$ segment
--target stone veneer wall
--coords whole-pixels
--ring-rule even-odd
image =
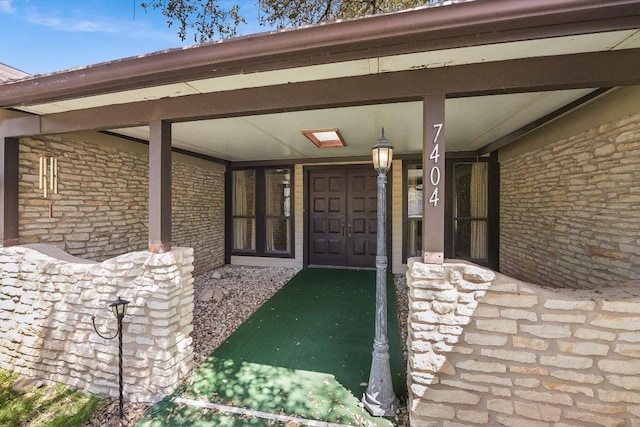
[[[594,288],[603,283],[625,283],[640,279],[640,152],[640,114],[635,114],[511,158],[501,162],[500,266],[501,272],[520,279],[551,286],[581,288]]]
[[[42,137],[20,139],[19,226],[19,240],[21,244],[34,243],[50,243],[71,254],[82,258],[100,261],[129,252],[148,249],[148,156],[146,147],[133,143],[130,151],[106,145],[98,145],[80,137]],[[224,263],[224,167],[210,163],[211,167],[202,166],[208,162],[188,163],[174,154],[172,174],[173,245],[195,248],[195,274],[201,273]],[[46,199],[38,188],[39,155],[47,152],[57,155],[59,167],[59,193]],[[49,217],[49,202],[53,202],[53,217]]]
[[[63,261],[27,247],[16,246],[0,248],[0,367],[29,376],[62,383],[97,394],[118,395],[118,339],[108,341],[95,334],[91,317],[96,316],[96,324],[103,335],[113,336],[117,330],[117,323],[108,305],[120,296],[130,302],[123,323],[124,394],[126,399],[136,402],[155,402],[173,391],[189,372],[193,363],[192,331],[193,303],[193,249],[177,248],[164,254],[152,254],[148,252],[134,252],[100,263]]]
[[[411,427],[489,425],[540,427],[550,426],[640,426],[640,289],[629,287],[606,288],[599,291],[543,288],[513,279],[467,263],[447,263],[443,265],[428,265],[411,258],[407,275],[410,295],[408,380]]]

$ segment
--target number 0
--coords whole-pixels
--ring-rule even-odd
[[[430,181],[433,186],[437,186],[439,184],[441,177],[440,169],[436,166],[435,166],[431,169],[430,174]]]

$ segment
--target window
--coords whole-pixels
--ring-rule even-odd
[[[463,161],[455,159],[447,162],[447,175],[446,216],[445,257],[450,258],[468,259],[481,264],[490,264],[488,216],[489,205],[488,162]],[[422,184],[423,172],[421,163],[405,162],[405,203],[404,207],[405,223],[405,258],[422,255],[422,238],[423,226],[422,222],[423,198]]]
[[[453,163],[454,189],[453,226],[453,257],[476,260],[487,260],[487,214],[488,205],[487,162],[477,162],[475,163]]]
[[[422,247],[422,214],[423,210],[422,199],[422,166],[419,164],[413,164],[407,166],[407,223],[407,232],[406,253],[408,257],[420,256]]]
[[[266,171],[266,253],[280,253],[289,254],[291,251],[291,237],[290,194],[290,179],[291,171],[288,169],[270,169]]]
[[[256,247],[255,236],[256,219],[255,214],[256,196],[256,171],[252,170],[234,171],[233,177],[233,250],[255,251]]]
[[[292,168],[258,168],[249,170],[237,170],[232,172],[232,252],[237,255],[277,256],[292,257],[292,237],[293,223],[291,213]]]

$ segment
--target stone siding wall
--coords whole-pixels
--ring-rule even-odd
[[[225,182],[224,169],[209,169],[174,160],[172,170],[172,216],[172,225],[173,245],[184,247],[190,247],[194,249],[194,274],[197,275],[224,264],[225,254]]]
[[[640,426],[640,290],[628,287],[608,288],[599,292],[587,290],[556,290],[528,284],[467,263],[449,263],[440,266],[423,264],[411,258],[407,275],[410,293],[408,378],[411,425],[417,427],[474,425],[537,426]]]
[[[118,339],[108,341],[95,334],[91,317],[96,316],[96,324],[103,335],[112,336],[117,332],[117,322],[108,305],[120,296],[130,302],[123,323],[124,394],[126,399],[136,402],[155,402],[174,390],[193,366],[192,326],[193,308],[193,249],[177,248],[165,254],[142,252],[129,253],[100,263],[63,261],[30,248],[17,246],[0,249],[0,367],[29,376],[62,383],[97,394],[118,396]]]
[[[551,286],[579,288],[594,288],[603,283],[628,283],[640,279],[640,197],[640,114],[636,114],[511,158],[501,162],[500,268],[503,273],[520,279]]]
[[[146,148],[129,151],[76,139],[72,140],[60,137],[24,138],[20,140],[19,229],[20,244],[35,243],[48,243],[78,257],[100,261],[129,252],[148,249],[148,158]],[[211,164],[210,168],[174,159],[172,173],[173,245],[195,248],[195,274],[224,264],[224,170]],[[59,194],[44,198],[38,187],[39,154],[52,153],[58,157],[59,177]],[[48,215],[51,202],[53,216]]]

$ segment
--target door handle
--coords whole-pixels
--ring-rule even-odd
[[[343,222],[341,225],[342,236],[346,235],[345,234],[345,230],[346,224]]]
[[[352,225],[349,221],[347,228],[348,226],[348,237],[351,237],[352,235],[351,228],[352,230]]]

